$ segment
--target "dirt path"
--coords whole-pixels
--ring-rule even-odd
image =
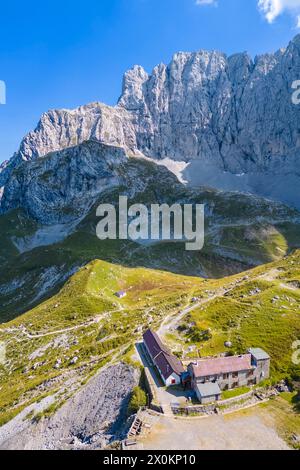
[[[280,274],[281,273],[279,269],[275,268],[273,268],[265,273],[257,278],[260,279],[272,282],[273,281],[278,280],[278,277]],[[293,291],[300,291],[298,290],[300,289],[295,286],[294,285],[281,282],[280,285],[281,288]]]
[[[163,337],[169,332],[177,326],[179,322],[183,319],[185,315],[195,310],[205,304],[219,297],[222,297],[225,293],[229,291],[223,288],[218,290],[215,294],[204,299],[192,305],[185,308],[176,314],[172,313],[167,316],[162,323],[158,331],[158,335]]]
[[[285,289],[296,292],[298,291],[299,293],[299,288],[296,288],[298,287],[291,285],[293,284],[280,283],[280,288],[281,286],[284,290]]]
[[[278,268],[273,268],[257,278],[260,279],[272,282],[273,281],[277,279],[280,273],[280,270],[276,269]]]
[[[24,330],[24,333],[28,339],[36,339],[44,337],[51,336],[77,330],[83,328],[85,328],[91,325],[96,323],[96,319],[92,321],[88,322],[72,327],[64,328],[66,329],[57,330],[45,333],[33,335],[28,332]]]
[[[123,311],[123,308],[117,310],[105,312],[102,314],[97,316],[91,320],[82,323],[71,327],[67,327],[63,329],[55,330],[44,333],[36,334],[30,334],[24,326],[22,329],[18,328],[11,328],[5,332],[9,333],[20,333],[24,335],[28,339],[38,339],[44,337],[56,335],[66,333],[71,331],[75,331],[82,328],[86,328],[94,324],[98,324],[106,315]]]

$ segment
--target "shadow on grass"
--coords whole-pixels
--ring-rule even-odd
[[[292,404],[295,412],[299,414],[300,414],[300,392],[292,398]]]

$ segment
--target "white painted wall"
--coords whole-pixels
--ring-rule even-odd
[[[177,374],[173,373],[165,382],[166,386],[179,385],[180,385],[181,381],[179,376]],[[175,383],[172,383],[172,381],[175,381]]]

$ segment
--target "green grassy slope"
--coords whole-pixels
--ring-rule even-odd
[[[178,309],[181,304],[185,305],[203,281],[196,278],[188,278],[164,272],[148,270],[143,268],[134,269],[126,268],[101,261],[94,261],[81,269],[69,280],[58,294],[15,320],[0,326],[0,341],[5,342],[7,349],[6,365],[0,369],[0,423],[6,420],[36,397],[56,391],[66,380],[71,378],[80,383],[96,370],[113,359],[119,360],[125,357],[137,338],[141,336],[141,330],[153,323],[157,326],[168,312]],[[127,290],[127,297],[121,300],[115,296],[115,292],[121,289]],[[76,364],[71,364],[73,358],[78,357]],[[55,368],[59,359],[59,367]]]
[[[290,375],[298,368],[292,364],[293,342],[300,338],[300,252],[298,251],[283,260],[257,268],[237,276],[218,281],[209,282],[209,288],[214,291],[223,286],[226,291],[224,296],[217,298],[193,311],[186,316],[179,327],[180,331],[171,335],[169,339],[188,357],[196,353],[203,356],[216,354],[224,351],[224,341],[232,341],[232,352],[244,353],[249,347],[263,347],[272,357],[272,375],[274,380]],[[192,343],[195,347],[195,352],[188,352],[188,346]],[[208,330],[211,335],[204,335]]]
[[[299,370],[291,361],[293,341],[300,338],[300,251],[282,260],[251,270],[245,274],[232,276],[221,280],[209,280],[172,274],[168,272],[143,268],[131,268],[96,260],[81,268],[64,286],[59,293],[26,313],[0,327],[0,338],[7,346],[7,359],[0,371],[0,421],[4,422],[33,400],[56,391],[68,380],[73,380],[71,392],[99,368],[111,361],[130,358],[135,340],[141,338],[142,331],[150,325],[156,330],[168,315],[176,315],[185,307],[191,305],[191,299],[195,296],[206,299],[214,292],[224,289],[228,293],[208,302],[182,319],[180,331],[170,331],[166,338],[173,350],[184,352],[185,357],[198,354],[209,355],[224,351],[224,341],[229,340],[233,342],[233,352],[242,352],[251,346],[260,346],[268,351],[272,359],[272,379],[277,380],[282,377],[288,377]],[[118,299],[114,294],[122,288],[128,295],[123,299]],[[210,339],[200,337],[204,331],[209,331]],[[188,352],[191,346],[197,348],[192,352]]]
[[[103,194],[99,200],[69,236],[62,241],[46,246],[30,247],[30,242],[40,227],[19,209],[0,217],[1,244],[0,249],[0,321],[7,321],[26,311],[55,294],[64,283],[78,268],[95,259],[99,259],[129,267],[136,267],[140,266],[153,269],[163,269],[174,273],[211,278],[220,278],[243,271],[253,266],[280,259],[300,244],[299,213],[279,205],[272,205],[268,202],[251,196],[221,193],[210,190],[188,190],[181,185],[174,184],[170,187],[151,180],[149,173],[153,172],[151,164],[131,162],[127,165],[141,165],[143,177],[148,181],[146,186],[141,182],[141,191],[132,198],[129,202],[160,203],[204,203],[206,208],[206,233],[204,249],[200,252],[189,252],[185,250],[185,244],[177,242],[150,244],[140,244],[129,241],[99,241],[95,235],[97,220],[95,213],[98,202],[108,202],[117,201],[119,194],[125,190],[121,187]],[[26,246],[26,251],[21,253],[17,250],[16,245]],[[129,174],[131,168],[126,168]]]

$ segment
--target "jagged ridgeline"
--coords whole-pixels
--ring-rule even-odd
[[[91,139],[124,148],[129,155],[143,155],[160,160],[166,158],[190,163],[185,176],[195,184],[203,184],[222,189],[248,191],[299,206],[299,180],[298,169],[300,116],[299,107],[292,103],[292,83],[300,77],[300,35],[294,38],[285,49],[281,49],[275,53],[258,56],[254,60],[244,53],[227,56],[220,52],[199,51],[194,53],[176,53],[168,66],[162,64],[156,67],[149,76],[142,67],[136,66],[124,75],[122,94],[117,106],[112,107],[99,103],[93,103],[74,110],[54,110],[43,115],[36,129],[25,137],[18,151],[9,163],[3,165],[0,180],[0,187],[5,186],[14,168],[24,161],[35,160],[51,152],[74,146]]]
[[[78,267],[93,259],[98,258],[131,266],[140,265],[184,274],[217,277],[238,272],[255,265],[280,258],[299,245],[299,225],[298,202],[299,108],[292,103],[292,84],[300,70],[300,35],[283,50],[251,60],[245,53],[229,57],[217,52],[177,53],[169,66],[160,65],[149,75],[140,67],[135,67],[125,74],[122,95],[116,107],[95,103],[72,110],[55,110],[44,114],[35,130],[25,137],[18,152],[0,169],[1,205],[1,223],[0,269],[2,318],[17,314],[52,294]],[[206,205],[206,234],[204,251],[197,253],[187,253],[182,243],[136,244],[129,242],[100,242],[95,238],[96,206],[101,202],[116,202],[119,194],[126,194],[131,202],[151,203],[198,202]],[[273,200],[264,200],[261,196],[269,196]]]
[[[300,35],[286,47],[272,55],[259,56],[253,62],[245,53],[229,57],[217,52],[180,53],[175,55],[169,66],[159,65],[150,76],[139,66],[125,74],[122,95],[116,108],[95,103],[72,110],[56,110],[44,114],[36,129],[25,137],[18,151],[11,160],[2,164],[0,172],[1,202],[0,226],[1,230],[0,260],[1,320],[11,318],[51,296],[79,267],[96,258],[129,266],[141,266],[185,274],[212,278],[240,272],[252,266],[281,258],[299,245],[298,181],[299,129],[299,109],[291,101],[291,85],[300,70]],[[117,202],[119,194],[128,195],[129,202],[152,203],[205,203],[206,236],[204,249],[198,253],[187,252],[183,243],[135,243],[128,241],[99,241],[95,235],[97,205],[101,202]],[[272,196],[273,200],[262,199],[262,195]]]
[[[243,352],[253,345],[263,347],[271,356],[272,380],[294,377],[300,371],[291,362],[291,345],[299,336],[300,275],[299,270],[300,221],[299,207],[300,109],[292,101],[292,82],[300,78],[300,35],[284,49],[252,60],[246,53],[230,56],[217,52],[177,53],[168,66],[161,64],[149,75],[139,66],[125,73],[122,96],[115,108],[96,102],[73,110],[53,110],[43,115],[36,129],[24,138],[17,153],[0,166],[0,341],[6,348],[5,364],[0,366],[0,426],[22,412],[18,422],[22,429],[24,420],[50,418],[99,368],[114,364],[116,376],[128,377],[122,389],[110,381],[106,368],[95,381],[112,396],[98,406],[103,410],[113,403],[112,415],[117,416],[120,404],[136,382],[134,375],[133,346],[146,327],[158,328],[168,316],[173,318],[196,297],[204,299],[212,293],[211,302],[180,319],[179,328],[167,337],[175,353],[188,349],[192,340],[203,354],[218,354],[224,350],[224,341],[230,339],[235,351]],[[120,194],[127,196],[129,204],[205,204],[205,247],[200,253],[186,251],[184,242],[112,240],[100,241],[96,236],[96,209],[100,203],[118,204]],[[120,289],[128,294],[123,300],[115,296]],[[202,333],[209,328],[211,334],[203,342]],[[82,423],[78,420],[78,433],[82,432]],[[64,422],[69,407],[61,415]],[[91,387],[89,395],[97,396]]]

